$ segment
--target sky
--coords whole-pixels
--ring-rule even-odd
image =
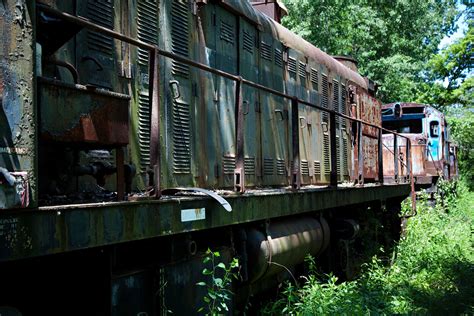
[[[466,17],[464,13],[456,23],[457,27],[457,31],[453,34],[450,36],[445,36],[442,40],[438,46],[438,49],[442,49],[448,46],[456,40],[462,37],[467,30],[468,27],[466,21]],[[460,4],[460,8],[463,12],[466,8],[464,5]]]

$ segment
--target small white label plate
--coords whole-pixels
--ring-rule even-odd
[[[187,222],[200,220],[204,220],[205,218],[205,208],[197,208],[195,209],[185,209],[181,210],[181,222]]]

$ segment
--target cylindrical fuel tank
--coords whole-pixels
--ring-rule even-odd
[[[302,262],[307,254],[316,255],[322,252],[328,246],[330,233],[328,224],[323,218],[317,219],[310,217],[301,218],[284,221],[273,222],[268,225],[265,232],[252,228],[247,231],[248,273],[250,282],[254,282],[259,279],[269,277],[283,270]]]

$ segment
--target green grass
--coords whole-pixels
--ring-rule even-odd
[[[474,193],[465,191],[464,187],[458,186],[457,192],[453,192],[453,184],[440,184],[441,191],[447,192],[438,197],[437,207],[429,207],[425,200],[420,201],[417,206],[418,214],[408,220],[406,234],[400,241],[395,250],[390,265],[375,256],[371,262],[364,266],[362,275],[355,281],[338,283],[335,277],[330,276],[325,278],[318,277],[314,274],[309,276],[299,288],[292,284],[288,284],[279,300],[268,305],[262,310],[263,314],[317,315],[322,314],[351,315],[380,314],[474,314],[474,308]]]

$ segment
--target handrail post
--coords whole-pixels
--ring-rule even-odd
[[[399,181],[399,164],[398,157],[399,159],[398,148],[398,141],[397,137],[398,137],[395,133],[394,136],[393,144],[394,162],[394,179],[397,184]]]
[[[379,183],[383,185],[384,181],[383,164],[383,135],[382,130],[380,127],[378,130],[378,171]]]
[[[336,126],[336,115],[334,110],[331,110],[329,114],[330,114],[330,142],[331,166],[330,181],[330,185],[334,187],[337,187],[338,178],[337,165],[337,149]]]
[[[416,214],[416,197],[415,184],[415,180],[413,174],[413,160],[411,156],[412,155],[410,155],[407,162],[407,166],[410,166],[410,171],[409,176],[410,174],[411,193],[412,211],[413,214]],[[410,148],[410,154],[412,149],[411,146],[411,140],[409,139],[407,139],[407,146],[411,147]]]
[[[411,150],[411,141],[408,139],[406,139],[406,173],[411,179],[412,175],[412,166],[411,161],[412,163]]]
[[[244,154],[244,112],[243,108],[242,87],[242,77],[239,76],[238,80],[236,81],[235,100],[235,112],[236,118],[235,122],[236,144],[236,167],[234,173],[234,190],[241,193],[245,192],[245,177]]]
[[[159,90],[159,53],[156,48],[149,51],[149,86],[148,91],[149,105],[151,114],[150,129],[150,159],[152,170],[154,191],[155,197],[159,198],[161,195],[160,170],[160,113]]]
[[[364,182],[364,170],[363,172],[364,166],[363,143],[363,127],[361,122],[357,122],[357,135],[358,155],[358,179],[357,177],[358,184],[363,184]]]
[[[292,131],[292,138],[293,160],[293,164],[291,172],[291,182],[292,188],[298,190],[301,186],[300,162],[299,149],[299,125],[298,104],[298,100],[295,95],[291,100],[291,109]]]

